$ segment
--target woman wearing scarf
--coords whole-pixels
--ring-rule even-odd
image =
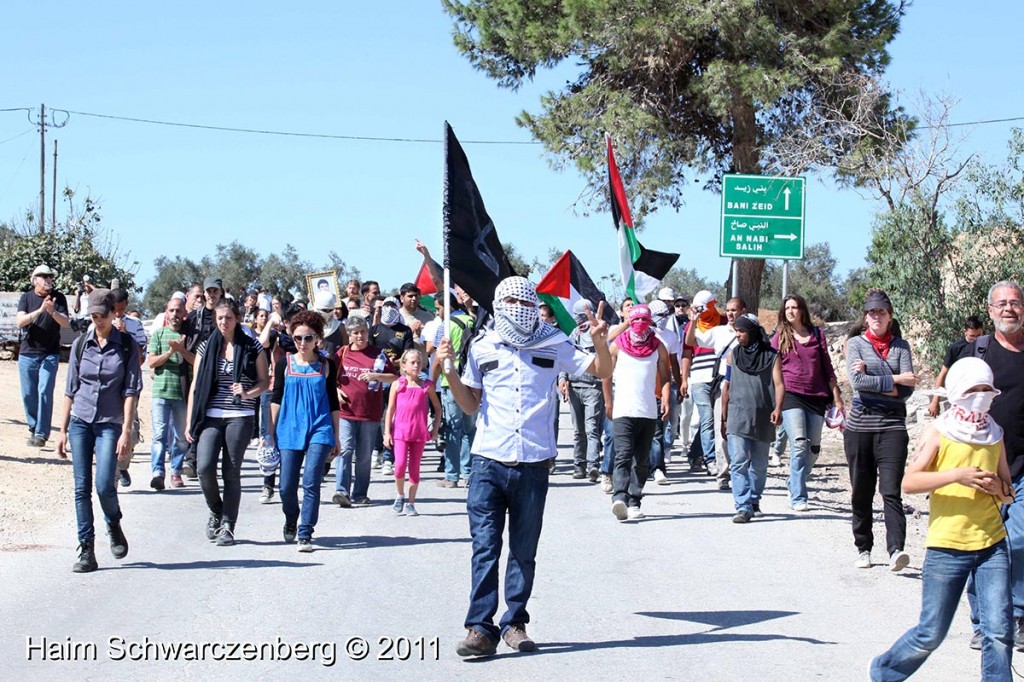
[[[615,452],[612,476],[613,498],[612,513],[619,521],[638,520],[644,516],[640,509],[643,488],[648,476],[650,464],[649,456],[658,418],[665,420],[669,414],[671,381],[668,352],[656,336],[652,327],[652,317],[648,305],[639,304],[629,310],[628,329],[617,336],[610,347],[613,370],[612,377],[604,380],[606,413],[613,421]],[[661,400],[660,410],[657,401],[659,395]],[[616,390],[612,396],[612,381]]]
[[[807,481],[821,450],[821,436],[825,413],[833,403],[841,412],[843,403],[824,332],[812,324],[806,300],[802,296],[791,295],[784,298],[779,314],[779,327],[771,342],[773,347],[779,351],[786,390],[782,410],[784,433],[792,442],[789,481],[790,507],[793,511],[802,512],[808,509]],[[784,448],[784,440],[777,447],[778,451]]]
[[[903,680],[911,676],[944,640],[969,577],[974,577],[982,643],[981,666],[983,681],[1010,682],[1013,627],[1008,545],[999,505],[1012,503],[1013,491],[1001,427],[989,418],[989,407],[999,392],[993,388],[992,369],[981,359],[970,357],[957,361],[948,372],[945,390],[937,389],[949,398],[952,407],[927,427],[901,486],[906,493],[930,493],[929,526],[922,577],[922,607],[919,623],[899,639],[888,651],[871,661],[870,676],[875,681]]]
[[[887,554],[891,571],[896,572],[906,567],[910,558],[904,551],[906,520],[900,489],[907,458],[906,402],[918,380],[913,373],[911,350],[907,342],[893,333],[893,314],[890,300],[884,291],[873,289],[868,292],[864,306],[863,333],[848,340],[846,349],[849,380],[854,391],[853,403],[845,421],[844,447],[849,467],[852,490],[852,526],[858,557],[854,565],[859,568],[870,568],[873,542],[872,523],[872,505],[876,484],[883,499]]]
[[[722,413],[721,436],[727,439],[731,459],[730,470],[736,515],[732,518],[734,523],[748,523],[752,517],[761,515],[759,503],[766,483],[769,448],[775,436],[775,426],[781,423],[781,413],[785,389],[782,375],[781,360],[766,338],[756,316],[747,314],[737,317],[734,323],[738,345],[726,357],[726,376],[722,384]]]
[[[259,396],[269,388],[269,374],[267,358],[259,341],[245,333],[240,323],[239,309],[235,301],[224,298],[218,303],[214,311],[216,328],[197,349],[186,431],[189,442],[196,443],[198,474],[210,514],[206,527],[206,536],[220,546],[234,545],[234,533],[241,496],[240,470],[246,448],[251,438]],[[223,500],[217,478],[218,463],[223,473]]]

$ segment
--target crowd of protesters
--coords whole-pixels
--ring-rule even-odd
[[[957,598],[966,587],[986,679],[1004,679],[1012,649],[1024,650],[1024,549],[1024,515],[1015,495],[1024,483],[1022,289],[1009,280],[993,285],[987,302],[996,333],[985,336],[978,317],[967,317],[964,340],[950,347],[928,412],[937,417],[910,460],[906,402],[918,382],[910,345],[901,337],[888,294],[870,289],[843,346],[852,400],[845,404],[824,330],[813,322],[805,298],[787,295],[770,330],[735,296],[722,303],[706,289],[688,298],[664,287],[648,302],[624,300],[609,326],[604,302],[577,300],[570,311],[577,326],[565,335],[528,280],[512,277],[499,284],[490,306],[479,306],[459,287],[424,306],[419,287],[408,282],[386,297],[377,282],[349,280],[341,297],[318,285],[308,301],[289,301],[255,289],[233,299],[214,274],[185,291],[173,292],[148,337],[128,315],[125,291],[93,288],[73,303],[93,323],[72,347],[57,453],[74,461],[80,573],[97,569],[91,498],[93,477],[115,559],[128,555],[116,488],[132,484],[126,467],[138,438],[136,408],[145,382],[152,392],[151,488],[160,491],[198,479],[209,511],[204,535],[219,546],[233,545],[242,501],[241,465],[252,445],[263,477],[259,502],[268,503],[279,493],[284,514],[283,541],[313,552],[321,486],[334,470],[332,502],[342,508],[366,506],[373,469],[395,480],[394,512],[414,517],[425,449],[434,446],[441,487],[466,489],[473,545],[472,594],[460,656],[490,656],[500,638],[519,652],[535,648],[525,629],[548,478],[556,457],[558,402],[569,402],[573,437],[572,478],[592,481],[611,496],[611,514],[620,522],[639,522],[646,483],[665,484],[674,446],[680,441],[692,474],[714,476],[721,490],[732,493],[736,525],[759,518],[768,468],[784,437],[789,443],[788,510],[799,515],[813,508],[813,473],[825,426],[842,429],[851,482],[851,513],[856,568],[871,568],[875,489],[883,499],[886,563],[894,573],[908,566],[903,492],[931,491],[933,508],[926,557],[922,622],[872,665],[872,679],[906,679],[945,637]],[[31,448],[48,440],[59,332],[70,320],[66,298],[52,288],[53,271],[40,265],[19,305],[18,323],[25,331],[19,370]],[[510,551],[505,591],[508,610],[496,627],[498,568],[507,513]],[[451,307],[451,324],[441,323],[445,306]]]

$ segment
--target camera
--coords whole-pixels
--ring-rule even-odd
[[[69,322],[71,329],[77,333],[85,332],[89,328],[91,321],[89,318],[71,318]]]

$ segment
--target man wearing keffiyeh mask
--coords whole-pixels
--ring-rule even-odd
[[[678,393],[680,384],[680,376],[679,361],[682,354],[681,338],[676,330],[675,318],[669,305],[661,299],[650,302],[649,306],[655,326],[655,334],[667,350],[672,381],[670,392],[670,412],[668,418],[658,420],[650,453],[650,465],[656,484],[665,485],[669,483],[666,470],[666,462],[670,461],[671,449],[675,439],[673,425],[677,422],[679,409]],[[662,289],[663,293],[675,295],[673,291]]]
[[[607,323],[602,320],[603,303],[599,304],[596,316],[586,313],[595,354],[580,351],[561,331],[540,321],[537,310],[538,298],[534,286],[523,277],[508,277],[497,286],[493,306],[496,327],[479,335],[470,346],[467,364],[462,377],[454,368],[451,341],[442,338],[435,361],[443,368],[455,401],[468,414],[480,412],[472,448],[471,479],[466,499],[472,540],[472,572],[469,608],[464,623],[468,633],[456,648],[460,656],[493,656],[501,639],[515,651],[535,651],[537,646],[525,630],[530,617],[526,607],[532,591],[536,567],[536,556],[548,486],[548,461],[556,455],[553,424],[558,402],[553,389],[559,373],[577,374],[590,373],[601,379],[611,374],[611,361],[606,340]],[[494,620],[499,603],[499,564],[506,516],[508,520],[508,558],[504,590],[507,610],[496,626]]]

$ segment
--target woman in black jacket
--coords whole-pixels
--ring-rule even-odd
[[[210,513],[206,528],[207,538],[222,546],[234,544],[234,532],[241,495],[240,470],[246,448],[252,435],[258,398],[269,386],[269,374],[266,356],[259,341],[245,333],[240,322],[240,314],[236,302],[230,299],[222,299],[215,308],[215,329],[196,351],[195,374],[189,401],[189,419],[186,429],[188,440],[196,443],[198,476]],[[222,500],[216,472],[223,452],[223,498]]]

